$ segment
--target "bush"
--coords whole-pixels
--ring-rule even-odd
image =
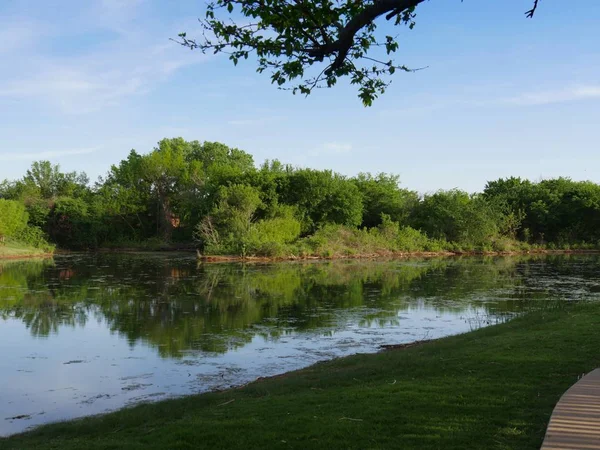
[[[24,205],[19,202],[10,200],[0,199],[0,241],[5,237],[13,237],[27,227],[28,215]]]
[[[14,236],[19,242],[23,243],[28,245],[42,250],[49,253],[55,249],[54,245],[49,243],[45,234],[42,229],[36,226],[27,226]]]
[[[293,242],[299,237],[301,229],[301,225],[299,221],[293,218],[275,218],[260,221],[254,224],[250,232],[251,237],[250,240],[255,239],[259,242],[274,242],[283,244]]]
[[[246,252],[255,255],[276,257],[283,256],[290,251],[286,244],[292,243],[298,239],[301,229],[301,225],[299,221],[291,217],[279,217],[275,218],[262,220],[252,224],[246,239]]]
[[[234,185],[226,187],[221,187],[218,194],[217,206],[212,210],[210,215],[204,218],[196,227],[196,237],[204,247],[205,252],[217,254],[228,253],[245,255],[246,254],[253,218],[256,211],[262,204],[259,191],[251,186],[241,185]]]
[[[400,250],[410,252],[427,251],[435,243],[431,240],[422,232],[409,227],[404,227],[399,230],[397,240],[398,246]]]

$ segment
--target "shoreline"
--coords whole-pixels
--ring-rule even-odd
[[[294,255],[274,257],[262,256],[211,255],[202,255],[195,249],[189,247],[183,248],[172,248],[152,249],[129,247],[121,248],[101,248],[94,250],[73,251],[58,249],[53,253],[17,255],[0,255],[0,260],[6,260],[40,258],[49,258],[61,254],[84,253],[146,254],[154,253],[159,254],[191,254],[196,253],[198,262],[207,263],[225,263],[229,262],[236,263],[265,263],[276,262],[309,261],[362,260],[406,259],[415,258],[454,257],[475,256],[509,256],[532,255],[571,255],[600,254],[600,249],[539,249],[519,251],[478,251],[456,252],[449,251],[431,252],[384,252],[347,255],[317,256],[318,255],[298,256]]]
[[[187,254],[196,253],[198,261],[204,263],[224,263],[228,262],[259,263],[303,261],[369,260],[424,258],[478,256],[509,256],[532,255],[569,255],[600,254],[600,249],[559,249],[555,250],[541,249],[522,251],[479,251],[457,252],[448,251],[432,252],[387,252],[346,255],[318,256],[314,255],[302,256],[293,255],[280,257],[256,256],[214,255],[201,255],[195,249],[187,248],[174,248],[152,249],[129,247],[122,248],[101,248],[94,250],[71,251],[59,249],[52,253],[39,253],[8,255],[0,254],[0,261],[38,258],[42,259],[51,258],[58,255],[78,253],[105,253],[128,254],[174,254],[178,253]]]
[[[0,261],[8,261],[24,259],[24,260],[29,259],[37,259],[35,258],[43,259],[52,258],[57,253],[31,253],[33,254],[13,255],[4,255],[0,254]]]
[[[247,256],[246,257],[231,255],[198,255],[198,261],[209,263],[214,262],[273,262],[296,261],[321,261],[344,260],[367,260],[390,259],[426,258],[443,257],[474,256],[502,256],[568,254],[600,254],[600,250],[593,249],[569,250],[555,250],[539,249],[541,250],[517,251],[495,252],[471,251],[473,252],[452,252],[448,251],[434,252],[387,252],[349,255],[335,255],[327,257],[321,256],[299,256],[277,257]]]

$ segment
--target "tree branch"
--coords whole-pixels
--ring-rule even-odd
[[[389,12],[399,13],[407,9],[415,7],[425,0],[377,0],[377,1],[352,18],[342,29],[337,40],[331,43],[310,51],[311,56],[318,58],[337,52],[337,56],[329,68],[329,72],[339,69],[343,64],[353,43],[354,37],[359,30],[371,23],[380,16]]]
[[[539,0],[534,0],[534,3],[532,9],[528,10],[525,14],[527,18],[533,18],[534,15],[537,9]]]

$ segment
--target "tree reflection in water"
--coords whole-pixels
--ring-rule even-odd
[[[327,332],[343,326],[345,316],[351,313],[360,327],[398,326],[402,311],[426,308],[459,314],[474,307],[483,307],[486,313],[482,320],[498,320],[529,309],[553,306],[564,300],[577,300],[588,297],[598,286],[598,256],[492,257],[476,257],[394,261],[353,261],[258,264],[197,264],[193,258],[158,255],[99,255],[58,256],[55,260],[35,260],[0,263],[0,317],[21,319],[35,337],[47,337],[60,332],[61,327],[85,327],[91,319],[105,324],[112,332],[126,338],[131,346],[140,341],[156,348],[162,357],[181,357],[188,350],[222,353],[245,345],[257,334],[275,339],[287,333],[316,330]]]

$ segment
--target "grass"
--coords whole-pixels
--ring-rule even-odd
[[[6,259],[28,257],[38,256],[42,256],[49,253],[44,249],[37,248],[14,240],[7,239],[3,244],[0,244],[0,259]]]
[[[303,370],[252,383],[242,388],[137,406],[103,416],[50,425],[0,441],[0,449],[87,449],[395,449],[537,449],[541,444],[549,417],[560,396],[580,375],[600,366],[600,304],[566,305],[559,310],[534,312],[504,324],[407,348],[349,357],[315,365]]]

